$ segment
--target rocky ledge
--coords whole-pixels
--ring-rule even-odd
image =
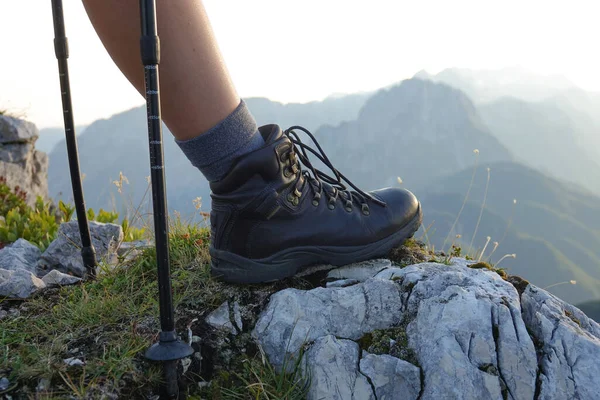
[[[232,299],[210,315],[206,321],[230,337],[248,332],[275,367],[291,369],[300,356],[302,372],[309,382],[307,399],[424,399],[597,399],[600,388],[600,326],[576,308],[517,277],[503,278],[494,271],[469,267],[472,262],[455,257],[450,264],[422,263],[401,268],[393,266],[389,260],[378,260],[329,271],[326,286],[308,290],[290,288],[273,293],[265,308],[258,313],[254,328],[243,328],[243,317],[256,312],[253,305]]]
[[[27,201],[30,206],[34,206],[37,196],[41,196],[44,200],[48,200],[48,185],[47,181],[48,167],[48,156],[44,153],[35,149],[34,145],[39,136],[39,131],[33,123],[8,116],[0,115],[0,176],[6,179],[10,187],[18,187],[27,194]]]

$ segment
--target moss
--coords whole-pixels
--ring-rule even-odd
[[[506,280],[512,284],[517,290],[520,296],[523,294],[526,289],[530,284],[529,281],[526,280],[518,276],[514,276],[510,275]]]
[[[581,327],[581,323],[579,319],[574,316],[570,311],[566,310],[564,310],[564,314],[580,327]]]
[[[402,245],[391,250],[389,258],[393,263],[400,267],[402,267],[427,261],[429,257],[423,243],[411,238],[405,241]]]
[[[379,355],[382,354],[387,354],[409,362],[414,365],[419,366],[418,360],[413,350],[409,347],[408,338],[406,331],[406,324],[401,325],[403,326],[374,331],[366,334],[358,341],[360,348],[370,353]]]
[[[494,267],[490,264],[486,262],[482,261],[476,263],[468,265],[469,268],[478,269],[486,269],[497,273],[502,279],[507,280],[508,276],[508,275],[504,269],[500,268],[496,268]]]
[[[489,363],[485,364],[482,364],[478,366],[478,369],[484,372],[495,376],[499,376],[499,372],[497,368],[493,364]]]

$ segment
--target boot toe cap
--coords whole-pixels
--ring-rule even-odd
[[[420,203],[414,194],[408,190],[400,188],[387,188],[371,192],[371,194],[385,202],[392,224],[397,227],[401,227],[413,220],[420,211]]]

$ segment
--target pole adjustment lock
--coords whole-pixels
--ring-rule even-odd
[[[160,41],[158,36],[142,36],[140,42],[141,46],[141,50],[142,60],[144,66],[153,65],[158,65],[160,62]]]
[[[54,39],[54,43],[55,53],[57,59],[67,59],[69,56],[69,52],[68,39],[65,37],[58,37]]]

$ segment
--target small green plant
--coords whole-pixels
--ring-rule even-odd
[[[0,222],[0,242],[6,243],[10,243],[22,238],[27,240],[40,248],[43,252],[54,239],[58,230],[60,224],[55,214],[50,210],[50,206],[44,202],[42,198],[38,197],[34,208],[25,207],[25,208],[18,207],[12,208]]]
[[[89,220],[96,221],[102,223],[115,223],[119,217],[119,213],[106,211],[101,208],[97,213],[91,208],[87,210],[87,215]]]
[[[0,177],[0,216],[6,217],[7,213],[13,209],[17,209],[24,213],[27,207],[26,201],[27,197],[26,193],[22,190],[18,186],[12,189],[8,186],[7,181],[5,177]]]
[[[461,257],[462,249],[459,245],[452,245],[451,252],[450,250],[450,255],[453,257]]]
[[[67,204],[60,200],[59,203],[59,209],[62,215],[62,220],[65,222],[69,222],[71,219],[75,211],[75,209],[74,205]]]
[[[127,242],[137,241],[143,239],[145,232],[145,228],[137,228],[130,225],[129,219],[125,218],[121,221],[121,225],[124,235],[124,241]]]

